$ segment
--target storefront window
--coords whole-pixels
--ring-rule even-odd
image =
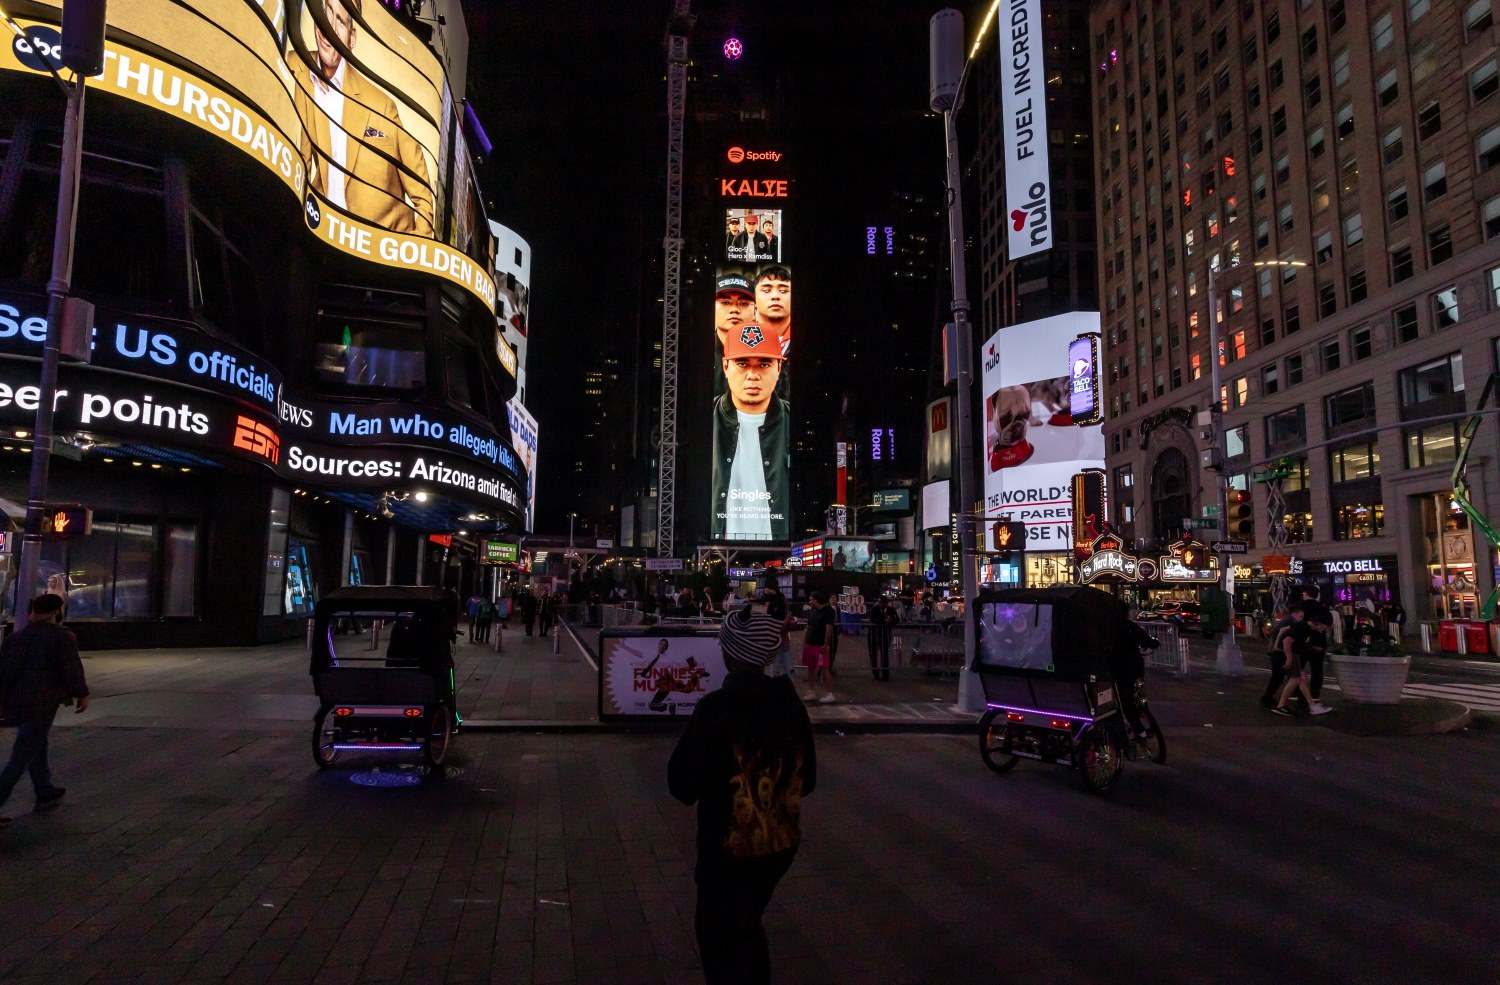
[[[189,524],[167,524],[166,529],[162,604],[162,616],[167,617],[192,617],[195,613],[196,590],[197,528]]]
[[[264,570],[262,616],[279,616],[284,614],[283,592],[286,576],[286,558],[290,512],[290,493],[284,489],[272,489],[269,515],[265,572]]]
[[[1379,475],[1380,456],[1377,445],[1373,441],[1336,449],[1330,453],[1330,482],[1338,483],[1371,478]]]
[[[1384,508],[1382,504],[1376,503],[1360,503],[1338,507],[1334,515],[1334,539],[1345,540],[1379,536],[1383,533]]]
[[[1304,440],[1305,431],[1302,405],[1297,406],[1265,417],[1267,446],[1272,448],[1294,443],[1298,443]]]
[[[116,527],[116,563],[113,590],[113,615],[118,618],[143,618],[151,615],[151,577],[154,566],[155,529],[153,525],[141,523],[118,523]]]
[[[288,615],[311,615],[318,594],[316,574],[313,563],[311,545],[295,538],[290,538],[288,542],[286,585],[284,599],[284,613]]]
[[[1288,543],[1305,543],[1313,541],[1313,518],[1311,512],[1288,512],[1283,517],[1283,524],[1286,530],[1286,538]]]
[[[1472,618],[1478,613],[1478,603],[1475,581],[1473,538],[1468,518],[1446,492],[1420,496],[1418,502],[1427,579],[1427,603],[1431,614],[1439,618]]]
[[[27,597],[47,591],[66,597],[68,620],[150,619],[162,615],[179,615],[165,596],[159,611],[153,589],[158,579],[157,546],[158,525],[96,514],[89,535],[71,540],[44,543],[37,587]],[[177,574],[169,563],[161,574],[168,585],[185,578],[187,613],[192,613],[195,556],[188,556]],[[184,529],[195,536],[192,526],[171,525],[170,529]]]

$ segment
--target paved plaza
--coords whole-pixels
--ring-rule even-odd
[[[407,780],[414,762],[362,756],[322,772],[313,766],[309,736],[313,702],[298,648],[89,655],[96,706],[54,731],[54,763],[69,795],[59,810],[35,816],[25,781],[6,809],[18,819],[0,835],[0,892],[10,946],[0,951],[0,982],[22,983],[687,983],[701,980],[692,934],[694,813],[667,795],[664,769],[676,732],[521,728],[463,733],[448,778],[396,787],[359,786],[354,779]],[[820,784],[805,806],[803,849],[767,914],[777,981],[806,985],[1031,982],[1483,982],[1499,974],[1494,762],[1500,735],[1489,717],[1451,735],[1360,735],[1352,707],[1318,721],[1282,721],[1253,705],[1260,679],[1198,674],[1153,682],[1153,703],[1169,739],[1169,763],[1130,762],[1113,797],[1091,796],[1068,770],[1025,762],[1003,777],[984,768],[973,734],[858,734],[826,720],[819,733]],[[503,654],[460,648],[474,718],[487,707],[545,711],[555,723],[577,706],[571,682],[593,679],[581,654],[525,640]]]

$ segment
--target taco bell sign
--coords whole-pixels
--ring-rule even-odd
[[[1003,0],[999,30],[1006,188],[1006,210],[1008,218],[1008,259],[1019,259],[1051,248],[1050,187],[1040,0]]]

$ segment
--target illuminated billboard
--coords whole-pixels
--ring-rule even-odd
[[[433,274],[461,286],[492,306],[495,286],[483,262],[449,244],[473,226],[469,176],[460,169],[458,193],[440,194],[449,159],[442,137],[454,112],[437,56],[378,4],[353,1],[302,4],[292,19],[279,1],[183,0],[177,3],[117,3],[109,7],[104,71],[90,88],[152,108],[224,140],[273,173],[292,193],[287,208],[301,208],[308,230],[334,249],[381,265]],[[61,37],[53,22],[19,21],[31,44],[18,37],[0,51],[0,68],[42,75],[47,67],[34,51],[54,50]],[[463,203],[457,214],[450,203],[440,215],[438,201]],[[448,144],[461,144],[456,129]]]
[[[1008,222],[1007,258],[1012,261],[1049,249],[1052,245],[1048,134],[1045,86],[1043,28],[1040,0],[1012,0],[1007,5],[1010,55],[999,59],[1001,78],[1001,100],[1004,116],[1002,128],[1006,185],[1005,203]]]
[[[723,259],[730,262],[749,263],[781,261],[785,233],[783,208],[762,209],[753,207],[737,206],[726,209],[725,249]]]
[[[981,431],[986,517],[997,518],[1004,512],[1027,524],[1027,546],[1030,551],[1067,550],[1072,547],[1072,477],[1083,470],[1103,468],[1105,447],[1101,426],[1077,427],[1071,413],[1069,347],[1080,334],[1099,331],[1098,312],[1073,312],[1002,329],[987,341],[982,349],[984,409]]]
[[[526,520],[526,530],[534,529],[537,475],[536,470],[539,443],[538,436],[539,424],[517,397],[511,399],[505,404],[511,435],[512,445],[526,474],[525,504]]]
[[[715,540],[759,542],[790,541],[789,463],[790,441],[789,368],[792,351],[792,268],[784,241],[789,181],[780,175],[784,155],[778,150],[730,146],[720,164],[727,176],[721,182],[723,228],[711,231],[726,238],[714,281],[714,348],[713,385],[710,537]]]

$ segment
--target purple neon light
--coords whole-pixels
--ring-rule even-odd
[[[337,750],[360,750],[369,749],[392,750],[418,750],[424,747],[420,744],[382,743],[359,743],[357,744],[336,744],[332,747]]]
[[[1094,722],[1092,717],[1072,715],[1017,706],[1011,706],[988,704],[988,709],[1012,711],[1066,719],[1083,722]]]
[[[465,120],[484,155],[487,157],[491,155],[493,147],[478,118],[470,103],[465,99],[464,106]]]

